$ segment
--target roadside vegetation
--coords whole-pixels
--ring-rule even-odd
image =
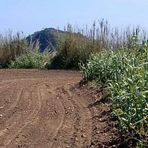
[[[91,53],[98,53],[101,51],[113,49],[114,50],[118,49],[124,46],[128,46],[128,42],[127,44],[128,39],[132,36],[132,32],[130,28],[128,28],[123,31],[119,30],[116,28],[111,28],[111,27],[108,22],[104,20],[101,20],[97,22],[92,23],[94,24],[90,28],[87,26],[83,28],[75,27],[70,26],[72,25],[67,25],[66,29],[65,27],[65,32],[66,32],[65,36],[58,34],[56,35],[57,39],[57,46],[56,48],[58,52],[57,52],[56,56],[52,59],[51,66],[50,68],[55,68],[72,69],[70,68],[78,69],[79,67],[79,63],[85,63],[89,57]],[[133,29],[138,31],[139,28],[138,27],[135,29]]]
[[[113,115],[117,117],[119,121],[121,133],[125,147],[126,146],[136,147],[136,142],[138,147],[144,147],[148,146],[147,144],[148,136],[148,82],[148,44],[145,40],[140,44],[138,43],[137,36],[133,36],[131,39],[132,43],[131,47],[113,51],[103,51],[99,53],[91,55],[86,64],[81,65],[81,70],[83,77],[86,81],[95,81],[99,86],[100,84],[104,87],[107,87],[110,93],[112,98],[112,102],[111,107],[112,107]]]
[[[31,44],[26,41],[24,36],[23,35],[23,34],[18,33],[15,35],[11,32],[8,33],[4,35],[0,35],[0,68],[30,68],[43,69],[47,67],[50,63],[50,60],[52,56],[52,53],[49,53],[46,51],[42,53],[40,52],[39,48],[39,44],[38,42]]]
[[[24,38],[22,34],[18,33],[15,35],[11,32],[9,31],[8,33],[4,35],[0,34],[0,68],[8,67],[8,65],[10,61],[15,59],[17,57],[23,54],[28,50],[28,46],[26,41],[22,39]]]
[[[106,88],[111,95],[111,107],[113,114],[119,122],[121,134],[125,146],[144,147],[148,146],[148,114],[147,116],[148,108],[148,43],[146,33],[138,27],[136,28],[127,28],[124,30],[119,30],[116,28],[111,28],[107,21],[103,20],[98,22],[94,22],[91,28],[87,27],[87,26],[82,29],[68,25],[65,30],[65,34],[56,34],[57,41],[56,52],[52,53],[46,51],[40,54],[38,45],[34,46],[28,44],[20,34],[14,36],[11,34],[4,36],[0,35],[0,67],[18,68],[61,69],[80,69],[84,82],[95,82],[95,84]]]
[[[11,60],[9,65],[7,66],[10,68],[24,68],[28,69],[26,68],[33,69],[43,69],[48,68],[46,67],[50,64],[51,56],[52,58],[52,53],[47,52],[49,51],[44,51],[42,54],[39,50],[39,46],[38,43],[35,45],[36,46],[31,49],[33,50],[28,50],[26,53],[21,55],[21,56],[16,57],[15,60]]]

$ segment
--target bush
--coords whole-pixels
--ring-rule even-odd
[[[33,51],[30,51],[25,54],[18,57],[13,61],[12,60],[9,66],[9,68],[29,68],[40,69],[47,68],[50,63],[51,55],[51,54],[47,52],[41,53],[37,50]]]
[[[78,33],[68,32],[65,36],[59,37],[58,36],[57,49],[57,54],[52,61],[52,63],[51,67],[54,68],[58,68],[69,69],[74,68],[78,69],[78,63],[81,61],[85,62],[88,58],[90,53],[92,53],[93,52],[91,44],[92,45],[93,45],[91,39],[89,40],[83,36],[84,35]],[[89,46],[91,47],[88,47]]]

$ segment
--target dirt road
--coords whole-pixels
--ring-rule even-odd
[[[110,145],[114,146],[110,142],[111,139],[117,139],[114,137],[116,132],[115,125],[108,125],[113,123],[104,118],[109,117],[103,113],[110,109],[106,103],[102,103],[98,106],[88,107],[93,102],[95,98],[91,98],[92,95],[86,90],[81,90],[74,87],[81,79],[81,75],[77,72],[71,71],[50,71],[28,70],[0,70],[0,148],[69,148],[79,148],[100,147],[104,146],[109,147]],[[106,128],[112,126],[111,130]]]

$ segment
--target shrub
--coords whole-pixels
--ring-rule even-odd
[[[40,53],[39,50],[34,50],[36,51],[30,51],[25,54],[22,55],[18,57],[13,61],[12,60],[9,66],[9,68],[29,68],[40,69],[47,68],[50,63],[51,55],[50,53],[46,52]]]
[[[90,53],[94,52],[93,51],[92,48],[88,48],[85,46],[91,46],[92,43],[91,40],[87,40],[87,42],[85,37],[80,34],[72,33],[68,33],[64,38],[60,39],[59,40],[57,46],[57,55],[53,58],[51,66],[51,68],[62,68],[67,69],[76,68],[77,70],[78,66],[78,63],[81,61],[85,62],[88,58]]]

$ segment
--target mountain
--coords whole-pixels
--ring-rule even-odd
[[[67,33],[66,31],[63,31],[52,28],[46,28],[46,29],[39,31],[36,32],[31,35],[30,35],[26,38],[29,43],[33,43],[34,45],[38,40],[39,44],[40,50],[42,53],[45,49],[49,49],[47,50],[51,51],[55,50],[56,46],[56,36],[57,34],[61,34],[63,35]]]
[[[75,36],[78,36],[87,40],[88,38],[79,32],[75,33],[77,32],[65,31],[64,31],[52,28],[46,28],[46,29],[39,31],[36,32],[31,35],[30,35],[26,38],[28,42],[34,45],[35,45],[35,43],[39,42],[39,43],[40,52],[43,52],[46,48],[49,51],[54,51],[56,48],[57,42],[57,37],[61,37],[59,38],[58,39],[64,39],[66,36],[67,35],[71,34]]]

